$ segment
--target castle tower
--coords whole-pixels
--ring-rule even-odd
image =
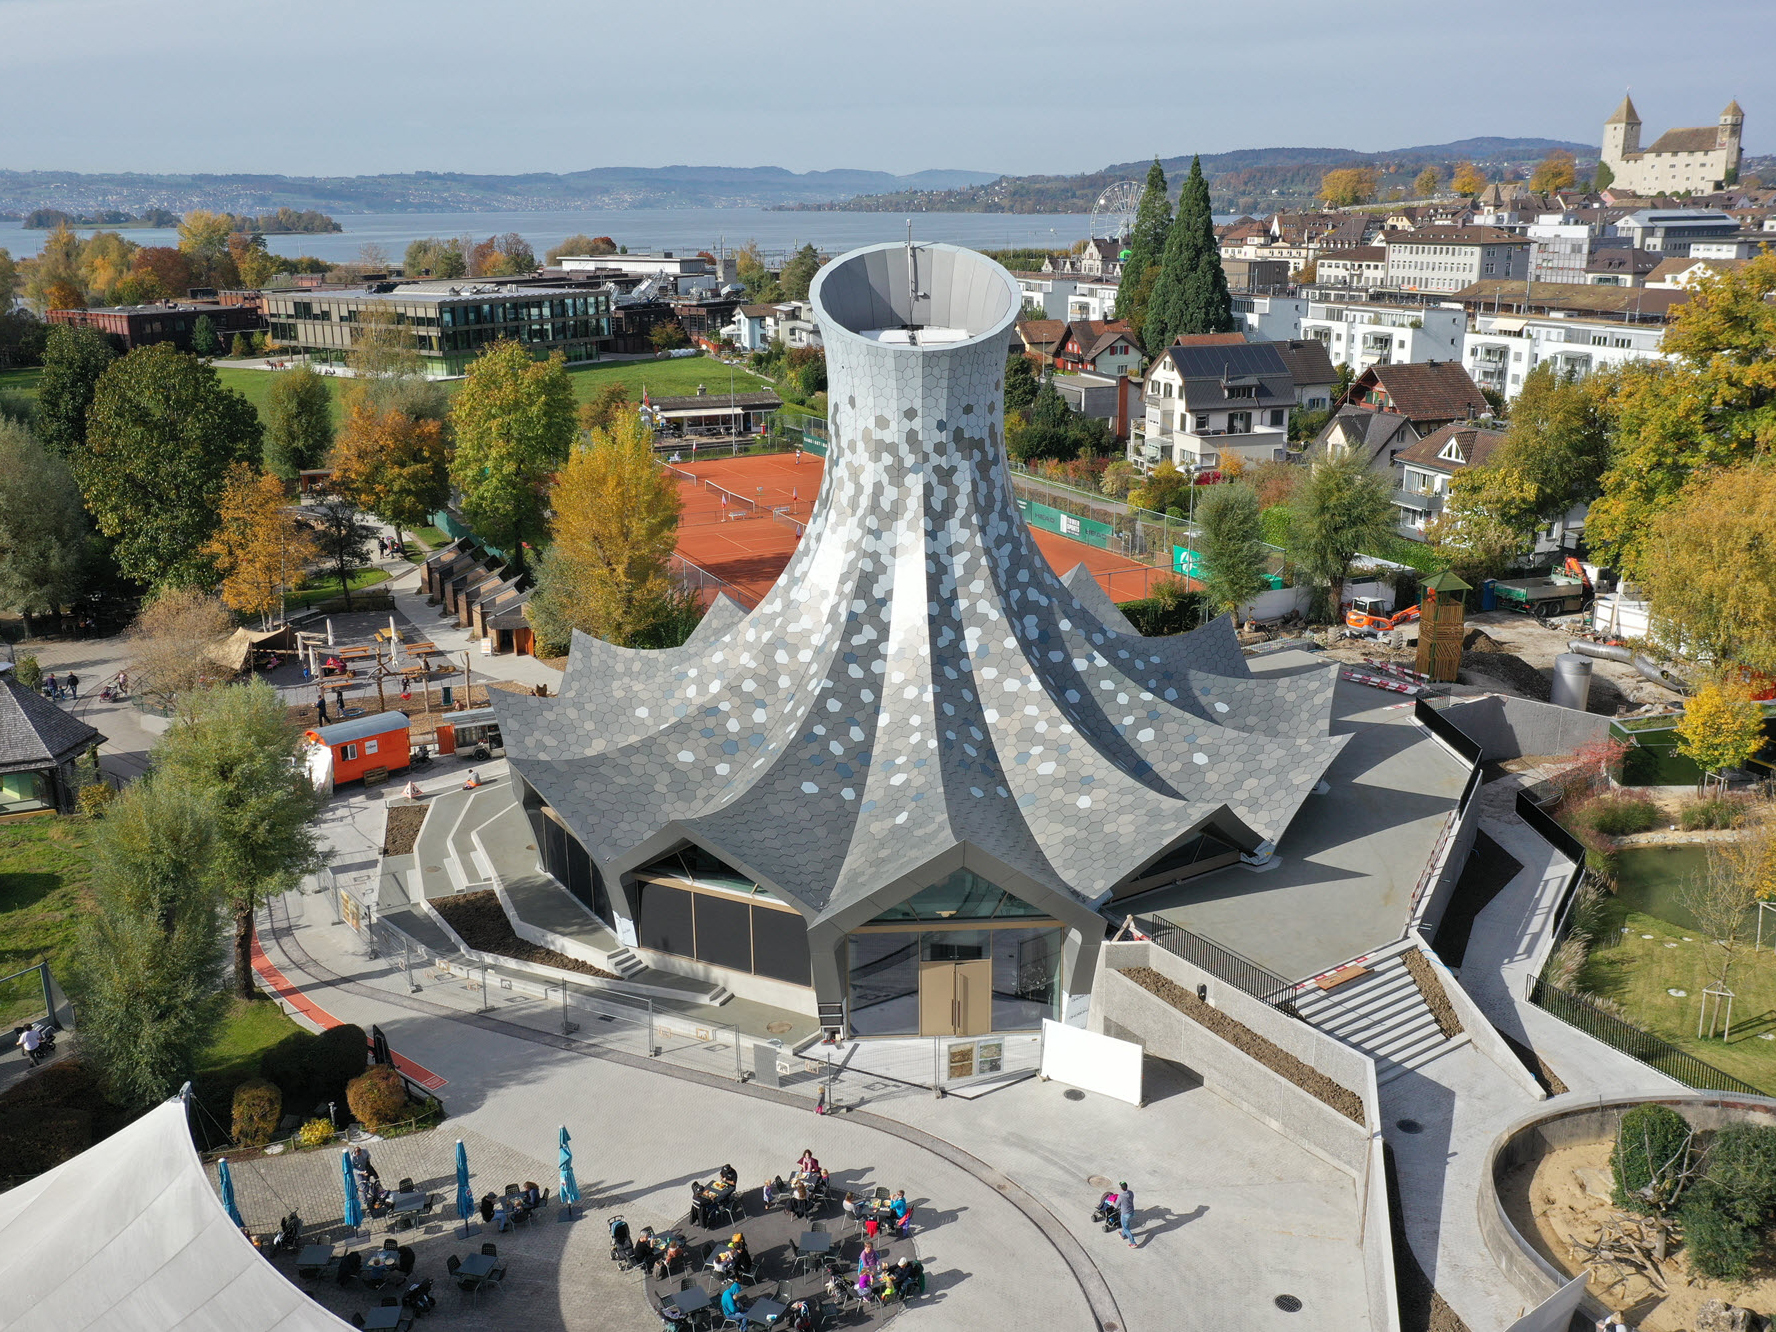
[[[1727,154],[1725,165],[1729,172],[1736,172],[1740,164],[1741,142],[1743,122],[1743,112],[1735,98],[1725,108],[1718,119],[1717,148],[1725,150]]]
[[[1623,101],[1605,123],[1601,151],[1601,160],[1614,166],[1625,161],[1627,156],[1640,150],[1640,135],[1642,123],[1629,95],[1625,95]]]

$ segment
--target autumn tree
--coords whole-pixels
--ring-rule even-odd
[[[578,409],[577,418],[579,429],[587,433],[611,428],[620,415],[634,414],[627,384],[621,381],[612,381],[600,386],[591,402],[581,404]]]
[[[1439,168],[1433,164],[1425,167],[1415,178],[1413,189],[1414,196],[1418,198],[1431,198],[1439,193],[1442,183],[1442,177]]]
[[[1752,698],[1748,686],[1734,675],[1724,674],[1700,686],[1685,703],[1684,713],[1675,726],[1678,752],[1696,763],[1706,776],[1714,777],[1730,769],[1741,768],[1764,744],[1764,721],[1762,705]]]
[[[255,289],[264,287],[283,269],[279,257],[270,253],[265,236],[261,233],[232,232],[227,240],[228,248],[241,282],[245,287]]]
[[[545,493],[551,476],[566,460],[576,432],[574,392],[560,353],[538,363],[521,344],[505,340],[493,345],[469,366],[467,376],[451,407],[457,447],[451,466],[451,480],[462,494],[464,515],[479,535],[522,567],[527,542],[542,534]]]
[[[1351,451],[1317,457],[1298,487],[1292,503],[1288,548],[1292,560],[1313,579],[1328,586],[1334,613],[1341,606],[1344,581],[1358,554],[1385,541],[1392,533],[1395,518],[1388,482],[1368,470],[1364,458]]]
[[[45,449],[70,461],[82,452],[87,438],[87,416],[98,380],[117,357],[109,338],[97,328],[57,324],[49,327],[38,388],[37,432]]]
[[[38,254],[24,262],[24,296],[38,312],[59,308],[83,308],[86,304],[84,286],[80,272],[80,240],[63,221],[45,237]]]
[[[255,910],[270,898],[297,886],[303,875],[321,867],[325,859],[313,822],[323,801],[297,760],[302,746],[302,729],[291,722],[283,697],[263,681],[204,689],[193,699],[187,713],[168,730],[153,752],[154,782],[171,781],[205,801],[216,830],[211,866],[231,911],[235,991],[241,999],[253,996],[252,942]]]
[[[779,299],[780,291],[776,279],[769,269],[756,240],[749,240],[735,252],[737,280],[746,290],[749,299],[754,302],[764,302]]]
[[[262,623],[282,607],[285,588],[301,586],[305,568],[319,553],[309,529],[293,515],[282,483],[274,474],[258,472],[244,461],[229,468],[219,504],[217,530],[201,550],[212,559],[222,579],[219,590],[224,603],[241,614],[261,616]]]
[[[648,334],[648,341],[655,350],[660,352],[684,348],[688,346],[690,341],[678,319],[667,319],[654,324]]]
[[[1530,189],[1544,193],[1573,188],[1576,178],[1574,155],[1570,151],[1558,149],[1551,152],[1535,169],[1530,179]]]
[[[52,614],[78,597],[86,572],[89,531],[78,488],[65,461],[45,450],[23,424],[0,419],[0,607],[22,614],[27,637],[32,635],[32,615]]]
[[[1250,602],[1269,586],[1263,571],[1264,550],[1259,499],[1251,487],[1237,481],[1207,487],[1194,509],[1200,533],[1200,551],[1203,567],[1201,582],[1216,611],[1237,613],[1240,607]]]
[[[404,532],[424,525],[449,499],[448,453],[443,423],[435,419],[417,418],[397,409],[381,411],[364,398],[355,398],[333,451],[333,488],[394,528],[398,542]]]
[[[799,301],[807,299],[810,285],[821,265],[819,255],[812,244],[804,244],[783,268],[779,280],[783,298],[787,300]]]
[[[1486,187],[1487,182],[1484,173],[1471,162],[1461,162],[1455,167],[1451,182],[1451,188],[1454,193],[1471,198],[1481,193]]]
[[[1172,221],[1166,176],[1156,157],[1149,167],[1129,245],[1129,258],[1124,261],[1114,317],[1126,321],[1140,337]],[[1143,344],[1152,348],[1152,341]]]
[[[203,684],[223,674],[210,655],[236,628],[233,618],[219,597],[190,588],[167,588],[151,596],[132,623],[126,639],[136,691],[157,699],[166,707],[183,707],[191,694]]]
[[[265,417],[264,462],[267,469],[287,481],[294,481],[301,471],[322,468],[334,438],[333,401],[328,380],[306,365],[274,373],[266,396]]]
[[[467,259],[461,240],[457,238],[444,239],[430,237],[413,240],[407,247],[402,265],[404,274],[409,277],[427,276],[439,279],[461,278],[467,274]]]
[[[523,275],[534,271],[537,266],[535,256],[528,242],[519,233],[510,232],[488,237],[472,246],[466,254],[469,276],[488,278]]]
[[[1374,167],[1334,168],[1323,175],[1318,196],[1330,207],[1337,208],[1355,206],[1371,202],[1376,198],[1378,187],[1378,175]]]
[[[132,256],[132,272],[140,279],[150,279],[163,297],[182,300],[195,283],[190,259],[182,250],[172,247],[143,247]]]
[[[21,280],[18,265],[8,249],[0,246],[0,312],[8,312],[12,310],[20,290]]]
[[[616,254],[616,246],[610,237],[593,238],[582,234],[575,234],[548,249],[545,255],[546,263],[552,267],[564,256],[602,256]]]
[[[672,589],[666,569],[676,543],[680,501],[676,480],[654,459],[651,430],[635,415],[624,415],[573,450],[549,494],[552,544],[538,571],[538,585],[532,599],[533,621],[543,638],[564,646],[573,628],[624,646],[637,645],[670,607]]]
[[[229,247],[229,241],[233,231],[233,218],[228,214],[199,209],[185,213],[178,229],[180,251],[189,261],[194,285],[223,288],[240,286],[240,276]]]
[[[98,380],[89,413],[86,445],[70,460],[98,529],[111,539],[118,567],[125,575],[150,584],[209,581],[210,571],[202,547],[216,529],[218,505],[230,465],[261,457],[262,433],[257,411],[242,395],[222,386],[213,367],[163,342],[139,348],[112,364]]]
[[[1776,675],[1776,479],[1776,470],[1766,465],[1743,467],[1705,474],[1654,517],[1647,540],[1639,582],[1650,603],[1650,612],[1659,630],[1690,656]]]

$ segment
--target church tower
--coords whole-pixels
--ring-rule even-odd
[[[1623,101],[1605,123],[1601,148],[1601,160],[1615,167],[1624,162],[1629,154],[1637,153],[1640,149],[1641,120],[1629,96],[1625,94]]]
[[[1740,165],[1743,112],[1735,98],[1728,104],[1719,117],[1717,133],[1717,149],[1725,151],[1725,172],[1735,177]]]

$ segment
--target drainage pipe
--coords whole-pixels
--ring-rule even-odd
[[[1631,665],[1646,679],[1681,695],[1689,695],[1693,688],[1685,681],[1644,654],[1635,652],[1624,646],[1599,644],[1583,640],[1568,640],[1568,651],[1590,657],[1615,661]]]

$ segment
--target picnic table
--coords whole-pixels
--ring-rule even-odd
[[[667,1308],[675,1307],[682,1316],[694,1315],[709,1307],[711,1303],[711,1296],[702,1286],[694,1284],[684,1290],[662,1296],[662,1305]]]
[[[297,1261],[298,1273],[305,1276],[319,1275],[336,1262],[331,1244],[310,1244],[304,1246],[299,1253]]]
[[[467,1277],[484,1281],[492,1272],[497,1264],[497,1257],[483,1253],[471,1254],[463,1259],[458,1269],[458,1278]]]
[[[413,1326],[413,1314],[407,1309],[398,1307],[381,1307],[365,1311],[362,1316],[362,1326],[367,1329],[383,1332],[403,1332]]]
[[[331,655],[343,661],[360,660],[372,657],[377,654],[373,648],[366,646],[354,646],[335,649]]]

